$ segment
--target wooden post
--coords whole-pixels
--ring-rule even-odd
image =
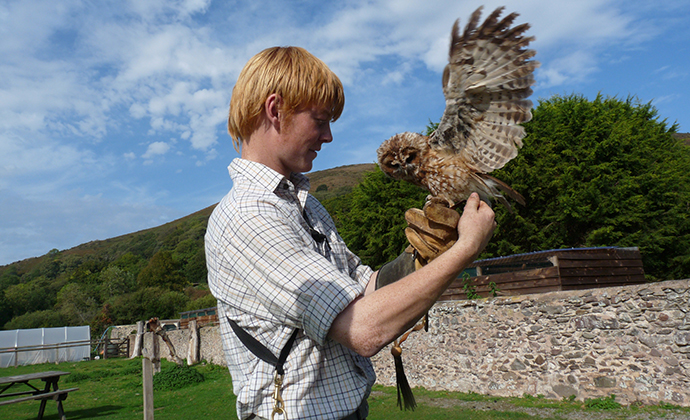
[[[152,331],[151,335],[152,343],[152,354],[151,361],[153,365],[153,373],[159,373],[161,370],[160,356],[159,339],[158,335]]]
[[[144,333],[144,321],[137,321],[137,332],[134,347],[130,358],[134,358],[142,356],[143,339]]]
[[[152,364],[149,358],[144,357],[142,361],[143,389],[143,406],[144,420],[154,420],[153,388],[153,379]]]
[[[189,323],[190,336],[188,344],[187,361],[188,366],[194,365],[199,362],[199,333],[197,329],[197,321],[192,319]]]

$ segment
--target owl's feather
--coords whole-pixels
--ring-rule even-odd
[[[409,181],[428,189],[433,197],[447,202],[452,205],[468,197],[472,191],[478,192],[483,199],[496,199],[511,209],[501,192],[524,205],[523,197],[503,182],[486,174],[502,167],[517,155],[525,135],[524,128],[519,125],[530,120],[532,103],[528,98],[532,94],[531,86],[535,83],[533,73],[540,64],[532,59],[537,52],[526,48],[534,38],[523,36],[530,26],[523,24],[511,27],[518,14],[512,13],[499,20],[503,8],[498,8],[480,25],[481,7],[472,14],[464,31],[460,33],[458,19],[452,29],[448,64],[444,70],[442,81],[446,107],[438,127],[430,137],[415,133],[401,133],[387,140],[377,150],[380,168],[392,177]]]
[[[473,13],[463,33],[459,34],[459,20],[453,26],[448,65],[444,69],[443,89],[446,100],[446,109],[437,129],[430,138],[432,148],[451,150],[455,153],[461,153],[469,166],[478,171],[487,173],[502,167],[515,156],[522,145],[524,130],[519,124],[530,120],[532,103],[527,99],[532,93],[531,87],[534,83],[533,72],[540,63],[530,60],[537,52],[524,48],[535,38],[522,36],[530,25],[524,24],[509,28],[518,14],[512,13],[498,21],[503,8],[498,8],[478,27],[482,7]]]

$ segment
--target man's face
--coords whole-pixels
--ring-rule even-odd
[[[311,107],[297,112],[285,123],[281,126],[282,132],[282,150],[276,152],[280,154],[280,163],[284,170],[283,174],[294,172],[302,173],[311,171],[313,161],[324,143],[328,143],[333,140],[330,128],[330,113],[323,108]]]

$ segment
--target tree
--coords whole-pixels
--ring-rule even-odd
[[[21,315],[30,312],[51,309],[55,302],[55,296],[50,294],[48,288],[48,281],[45,277],[40,276],[26,283],[21,283],[8,287],[5,291],[5,296],[7,304],[11,307],[14,316]]]
[[[157,317],[163,319],[178,316],[179,312],[184,311],[189,299],[183,292],[171,291],[158,287],[147,287],[138,290],[135,292],[120,296],[115,299],[113,305],[107,308],[108,316],[114,324],[125,324]]]
[[[556,96],[541,102],[533,112],[533,119],[525,125],[527,136],[520,154],[504,168],[493,174],[524,194],[527,206],[515,206],[513,215],[501,208],[497,209],[498,230],[483,256],[495,256],[557,248],[606,246],[639,247],[642,255],[645,271],[652,280],[690,277],[690,220],[687,216],[690,202],[690,150],[673,136],[678,128],[658,119],[656,110],[649,104],[641,104],[633,98],[622,100],[599,96],[591,102],[578,94],[564,97]]]
[[[59,312],[69,325],[88,325],[98,313],[100,309],[99,305],[94,293],[90,293],[88,286],[82,285],[75,283],[68,283],[57,293],[57,302],[56,306]]]
[[[186,281],[180,269],[180,265],[174,260],[170,251],[159,251],[150,259],[148,264],[139,274],[137,280],[142,287],[162,287],[178,291],[181,291]]]
[[[673,136],[678,128],[658,119],[656,110],[649,104],[642,104],[631,98],[624,100],[599,96],[591,102],[578,94],[564,97],[555,96],[540,103],[533,111],[533,120],[525,124],[527,135],[520,153],[502,169],[491,173],[525,195],[527,206],[515,205],[511,214],[502,206],[495,206],[498,228],[481,258],[560,248],[609,246],[638,247],[642,255],[645,271],[650,280],[690,278],[690,170],[690,149]],[[403,212],[410,207],[421,207],[426,193],[409,184],[389,180],[378,170],[370,174],[348,196],[323,202],[336,220],[339,230],[349,247],[369,265],[377,267],[395,257],[406,245]]]
[[[99,278],[100,282],[100,296],[102,301],[107,301],[113,297],[133,291],[136,287],[136,279],[132,273],[121,269],[116,265],[112,265],[100,272]]]
[[[4,329],[8,330],[21,329],[44,328],[50,328],[61,327],[66,324],[60,314],[52,310],[41,310],[23,314],[15,317],[10,321],[4,325]]]

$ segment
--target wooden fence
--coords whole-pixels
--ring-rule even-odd
[[[467,283],[480,297],[487,297],[495,293],[504,296],[606,287],[646,283],[640,252],[638,248],[602,247],[604,248],[582,248],[551,250],[476,261],[464,271],[469,275],[469,282],[461,277],[457,279],[439,300],[459,300],[467,298]]]

